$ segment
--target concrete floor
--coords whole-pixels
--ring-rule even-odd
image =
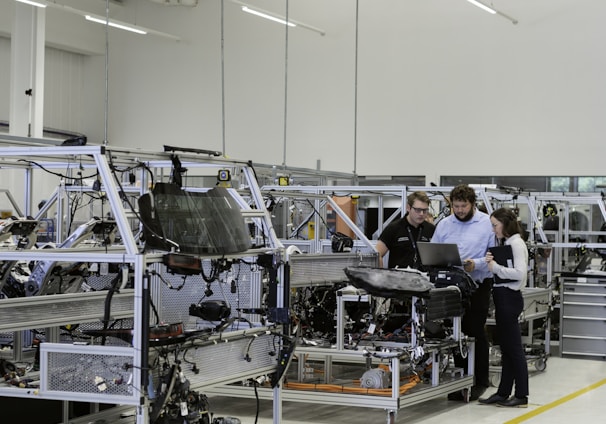
[[[448,401],[445,394],[436,396],[421,403],[400,408],[395,414],[395,419],[381,408],[343,406],[336,404],[314,404],[295,401],[283,401],[282,406],[282,417],[273,417],[274,407],[272,400],[255,400],[253,386],[249,398],[209,395],[210,410],[214,417],[235,417],[243,424],[367,424],[371,423],[442,424],[498,424],[538,423],[561,424],[590,424],[603,422],[606,415],[606,360],[575,359],[553,356],[548,358],[545,372],[531,372],[529,404],[528,408],[514,409],[483,405],[476,402],[467,403]],[[27,402],[28,399],[0,398],[0,404],[5,412],[0,422],[12,423],[16,422],[45,424],[62,422],[56,402],[44,401]],[[80,424],[134,424],[133,410],[126,410],[131,412],[128,418],[121,419],[117,417],[98,420],[84,417],[69,421]],[[496,391],[494,387],[485,392],[487,396]]]
[[[506,408],[482,405],[477,402],[466,403],[449,401],[443,396],[415,405],[400,409],[396,414],[395,422],[410,424],[416,423],[431,424],[484,423],[488,424],[505,423],[546,423],[553,424],[594,423],[603,422],[606,412],[606,361],[549,357],[545,371],[532,374],[530,378],[529,408]],[[312,404],[297,402],[283,402],[281,420],[272,416],[273,409],[272,402],[268,400],[260,400],[258,409],[255,398],[235,398],[210,396],[211,410],[215,417],[234,417],[239,419],[242,424],[268,424],[272,423],[293,424],[328,424],[341,423],[354,424],[389,423],[388,414],[385,410],[363,407],[348,407],[337,405]],[[497,389],[489,388],[486,395],[492,394]]]

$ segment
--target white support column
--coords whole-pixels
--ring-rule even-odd
[[[24,4],[15,3],[15,17],[13,31],[11,37],[11,81],[9,122],[11,135],[28,136],[42,138],[43,132],[44,78],[45,38],[45,9]]]

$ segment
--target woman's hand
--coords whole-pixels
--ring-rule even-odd
[[[491,252],[489,250],[486,254],[485,259],[486,262],[489,270],[492,272],[492,270],[494,262],[494,258]]]

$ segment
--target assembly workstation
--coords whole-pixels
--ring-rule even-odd
[[[444,99],[443,128],[435,126],[417,87],[425,86],[431,103],[443,98],[426,69],[441,59],[424,57],[406,36],[407,31],[455,31],[466,46],[451,67],[463,67],[464,56],[483,50],[482,66],[490,71],[504,60],[471,39],[486,31],[494,42],[513,49],[524,39],[534,43],[560,32],[558,13],[573,7],[570,0],[525,5],[521,0],[493,3],[456,0],[438,12],[438,0],[415,5],[391,1],[381,5],[339,0],[328,6],[318,1],[153,0],[13,1],[0,4],[0,56],[8,71],[0,75],[0,162],[0,308],[0,405],[12,405],[6,419],[43,423],[185,423],[426,422],[487,417],[491,413],[469,397],[474,382],[475,340],[462,331],[461,320],[475,286],[460,264],[445,263],[432,269],[387,269],[376,245],[384,228],[407,212],[407,195],[421,190],[430,197],[428,217],[436,225],[453,213],[448,195],[457,184],[469,184],[487,214],[503,207],[515,212],[524,231],[529,260],[520,327],[530,375],[530,412],[542,419],[562,406],[558,399],[600,395],[606,354],[606,212],[603,171],[596,159],[567,157],[530,141],[557,120],[573,127],[600,111],[545,110],[526,125],[537,133],[518,133],[511,123],[545,102],[543,85],[521,106],[502,114],[502,133],[466,120],[464,110]],[[497,119],[483,109],[497,107],[488,92],[506,97],[507,88],[454,73],[448,99],[466,97],[474,86],[481,119]],[[388,36],[380,18],[407,17],[395,32],[409,58],[380,58],[370,51]],[[490,383],[496,391],[502,375],[493,303],[485,329],[490,341]],[[598,370],[559,389],[551,362],[560,367]],[[568,19],[590,31],[605,31],[584,14],[569,14]],[[586,127],[586,135],[578,150],[594,150],[600,128]],[[592,69],[594,55],[579,48],[574,66]],[[448,48],[443,37],[427,36],[422,42],[425,49]],[[495,420],[528,419],[520,411],[504,410]],[[556,133],[549,129],[549,145],[563,143],[569,127]],[[399,78],[392,70],[405,68],[414,56],[409,77]],[[459,405],[446,399],[452,392],[464,393]],[[308,68],[315,60],[327,65],[323,71]],[[466,358],[466,367],[454,365],[454,356]],[[548,69],[532,61],[537,76]],[[592,4],[594,17],[606,7]],[[522,76],[512,75],[511,84],[522,83]]]

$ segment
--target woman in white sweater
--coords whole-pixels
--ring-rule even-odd
[[[508,407],[527,407],[529,390],[528,379],[528,369],[518,319],[523,310],[524,302],[520,289],[526,285],[528,268],[528,250],[526,244],[522,238],[522,230],[516,216],[510,209],[501,208],[494,211],[490,216],[491,224],[499,245],[510,246],[512,251],[505,253],[505,259],[499,258],[501,263],[495,261],[496,252],[488,251],[485,258],[489,269],[493,274],[495,280],[492,291],[495,307],[496,330],[502,354],[502,366],[501,379],[497,392],[487,398],[479,399],[479,403]],[[514,389],[514,396],[509,397]]]

